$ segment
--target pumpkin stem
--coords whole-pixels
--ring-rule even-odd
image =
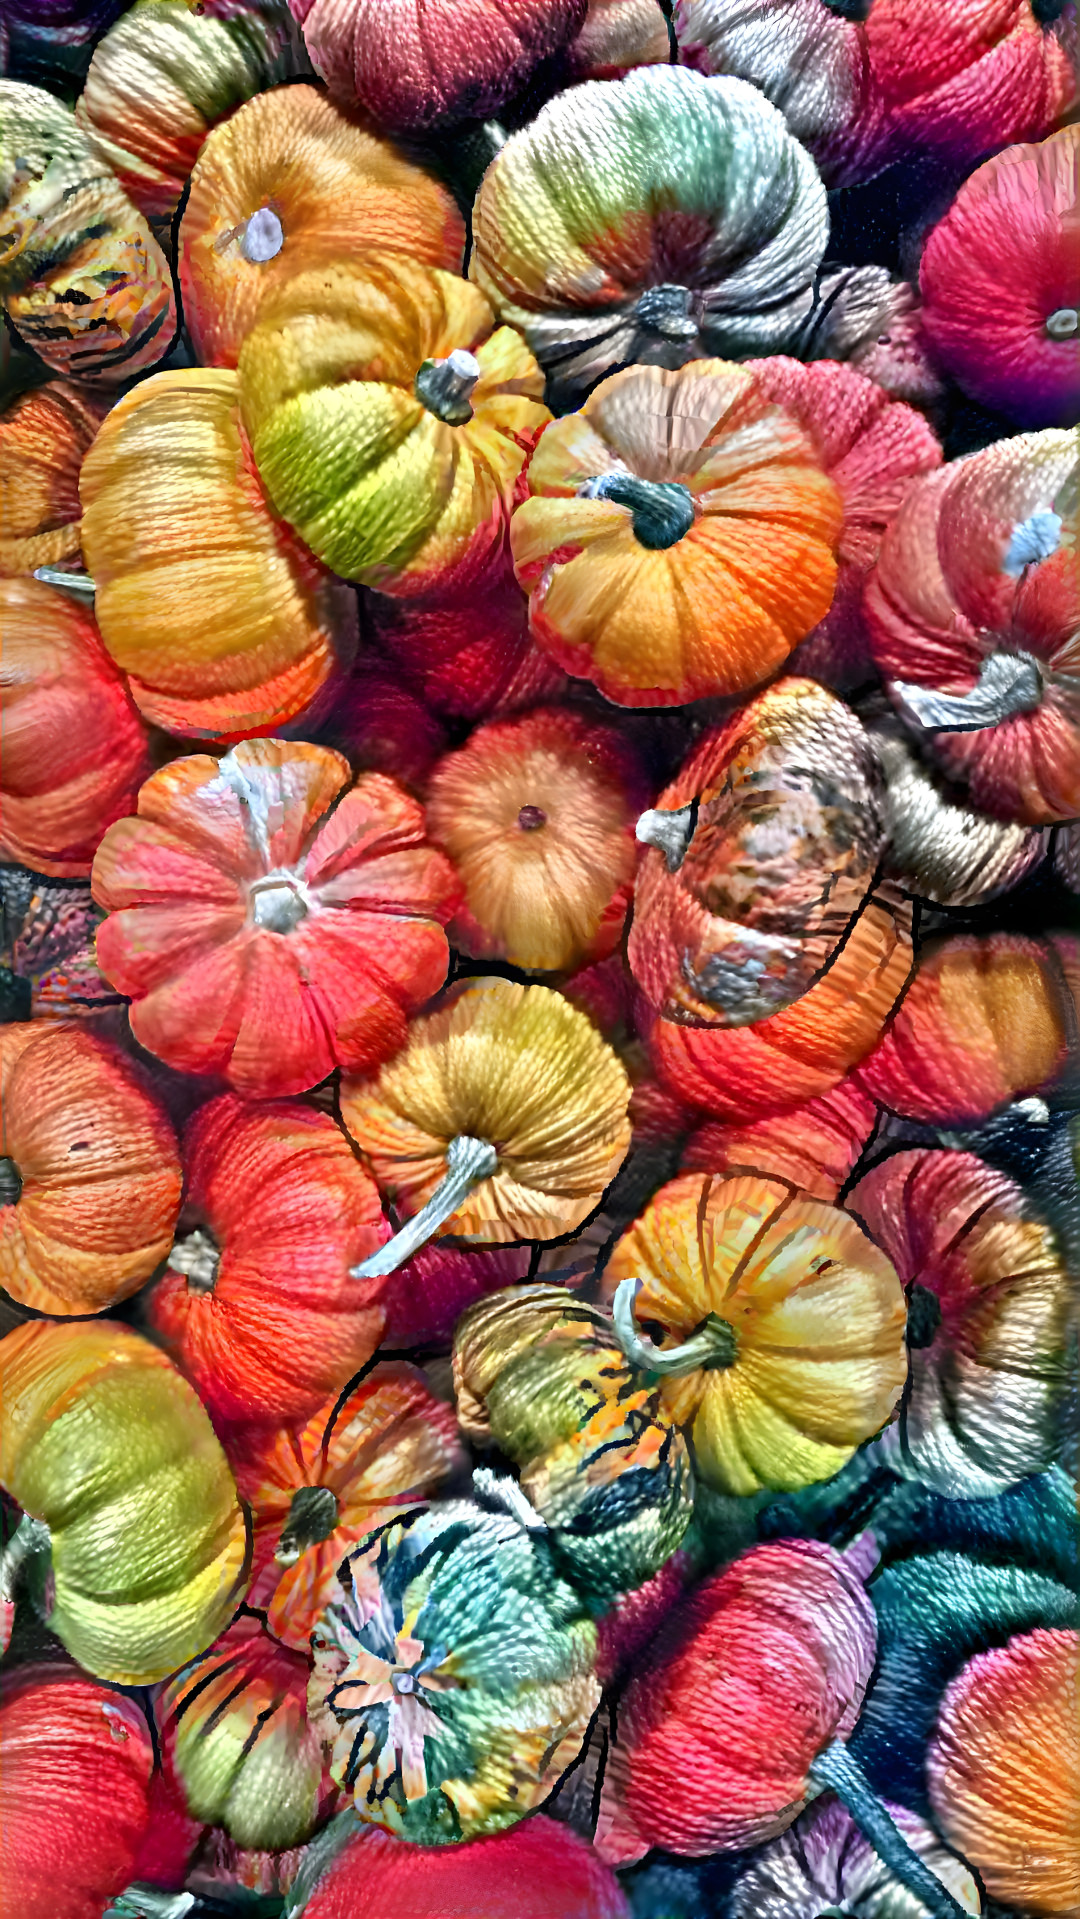
[[[1074,338],[1080,326],[1080,313],[1074,308],[1059,308],[1050,314],[1045,323],[1045,332],[1051,339],[1062,340]]]
[[[171,1269],[186,1276],[189,1289],[197,1292],[212,1293],[216,1284],[220,1265],[220,1252],[212,1236],[200,1227],[174,1243],[168,1262]]]
[[[914,1281],[906,1290],[907,1308],[906,1342],[909,1349],[916,1350],[927,1348],[932,1344],[942,1318],[940,1299],[934,1291]]]
[[[695,513],[693,498],[688,488],[680,482],[649,481],[633,474],[617,472],[591,478],[578,490],[580,497],[606,499],[630,509],[634,534],[640,545],[650,550],[662,550],[671,547],[684,537],[694,523]]]
[[[340,1509],[337,1497],[328,1486],[306,1486],[297,1489],[292,1498],[289,1510],[274,1557],[278,1564],[286,1567],[294,1564],[309,1547],[330,1537],[337,1525]]]
[[[284,231],[280,218],[270,206],[263,206],[255,211],[244,225],[240,234],[238,243],[241,254],[250,264],[261,264],[268,262],[279,254],[284,244]]]
[[[473,416],[471,397],[482,373],[481,365],[472,353],[462,349],[454,349],[447,358],[426,360],[421,366],[414,381],[415,396],[427,410],[449,426],[465,425]]]
[[[389,1275],[410,1258],[452,1217],[475,1186],[495,1172],[498,1162],[497,1150],[489,1141],[462,1134],[451,1140],[447,1149],[447,1173],[425,1205],[383,1246],[351,1271],[354,1279]]]
[[[636,824],[635,835],[638,842],[656,847],[664,853],[668,872],[673,873],[680,868],[693,835],[695,807],[693,802],[682,808],[672,811],[649,809],[642,813]]]
[[[0,1552],[0,1654],[7,1650],[13,1628],[16,1596],[24,1569],[35,1560],[47,1556],[51,1547],[51,1536],[48,1525],[25,1512],[9,1542]]]
[[[853,23],[864,23],[869,17],[872,0],[823,0],[826,7],[837,16]]]
[[[22,1180],[15,1161],[8,1156],[0,1156],[0,1208],[17,1205],[21,1195],[22,1187]]]
[[[639,325],[670,339],[685,340],[696,338],[699,330],[696,321],[689,315],[692,296],[688,288],[680,284],[666,283],[645,290],[637,301],[633,316]]]
[[[892,683],[909,716],[925,730],[971,731],[994,726],[1015,715],[1035,710],[1042,704],[1043,676],[1038,662],[1030,654],[1001,652],[987,656],[982,662],[976,687],[963,696],[951,696],[926,687],[897,680]]]
[[[90,602],[94,599],[96,590],[95,581],[89,575],[75,573],[47,566],[43,566],[34,570],[33,577],[40,582],[50,585],[78,599]]]
[[[678,1347],[663,1350],[638,1331],[634,1318],[634,1302],[642,1284],[641,1280],[631,1278],[621,1281],[614,1296],[612,1314],[617,1338],[627,1358],[642,1370],[668,1377],[681,1377],[697,1370],[721,1370],[735,1363],[738,1353],[737,1337],[734,1328],[716,1314],[710,1313],[692,1335]]]
[[[152,1886],[135,1883],[127,1888],[113,1900],[106,1910],[104,1919],[183,1919],[194,1911],[197,1905],[196,1896],[189,1892],[169,1893]]]
[[[877,1797],[861,1769],[842,1742],[835,1741],[816,1756],[809,1770],[811,1780],[820,1787],[832,1789],[893,1876],[925,1906],[934,1919],[969,1919],[964,1910],[933,1871],[910,1846]]]

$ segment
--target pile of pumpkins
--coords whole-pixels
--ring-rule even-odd
[[[1080,1064],[1080,249],[1075,5],[1062,0],[60,0],[6,0],[0,50],[0,1911],[14,1919],[181,1919],[181,1914],[498,1919],[928,1919],[1080,1912],[1075,1396]]]

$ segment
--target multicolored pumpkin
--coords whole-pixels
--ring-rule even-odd
[[[210,1643],[229,1621],[243,1596],[250,1568],[250,1543],[228,1464],[197,1396],[163,1354],[123,1325],[102,1321],[63,1325],[37,1319],[0,1338],[0,1481],[26,1511],[49,1528],[55,1601],[48,1624],[90,1674],[127,1685],[148,1685],[166,1677]]]
[[[543,380],[531,355],[511,328],[496,328],[488,301],[468,282],[395,253],[372,254],[299,275],[261,304],[257,325],[244,343],[239,362],[242,413],[260,475],[277,510],[334,572],[386,591],[413,595],[481,570],[501,548],[524,461],[549,414],[542,402]]]
[[[585,1596],[596,1613],[606,1611],[620,1593],[642,1586],[676,1550],[691,1519],[694,1484],[685,1440],[661,1408],[661,1387],[627,1363],[607,1316],[560,1287],[534,1284],[508,1288],[472,1306],[457,1324],[453,1350],[458,1422],[473,1443],[495,1445],[519,1470],[522,1490],[549,1528],[552,1551],[566,1578]]]
[[[82,460],[99,427],[103,409],[94,399],[61,381],[53,381],[16,397],[0,416],[0,578],[31,573],[39,566],[62,566],[78,558],[80,544],[78,479]]]
[[[534,67],[556,51],[583,25],[587,0],[385,0],[290,0],[313,64],[336,97],[358,108],[377,125],[404,130],[443,126],[466,118],[483,119],[497,112],[524,84]]]
[[[97,847],[107,827],[133,809],[140,784],[150,771],[148,738],[121,675],[104,648],[93,617],[73,597],[28,577],[0,578],[0,712],[3,730],[3,754],[0,769],[0,855],[52,877],[88,878]]]
[[[176,1139],[166,1113],[125,1054],[76,1023],[32,1022],[0,1025],[0,1284],[13,1299],[39,1312],[61,1317],[103,1312],[138,1290],[167,1253],[180,1206],[181,1178]]]
[[[824,189],[809,154],[789,134],[782,116],[757,90],[741,81],[706,79],[683,68],[647,66],[617,83],[590,81],[559,95],[503,146],[483,179],[474,207],[471,275],[504,319],[520,328],[542,367],[567,389],[581,391],[620,367],[641,363],[675,368],[707,355],[741,356],[778,350],[812,310],[812,284],[825,250],[829,223]]]
[[[639,1219],[617,1242],[601,1278],[604,1295],[614,1301],[619,1340],[632,1362],[663,1377],[663,1404],[671,1419],[690,1428],[695,1466],[707,1483],[734,1495],[789,1489],[831,1477],[892,1416],[906,1377],[904,1297],[894,1267],[853,1218],[777,1179],[686,1175],[661,1188]],[[634,1313],[642,1323],[655,1322],[666,1337],[662,1347],[639,1336]]]
[[[997,817],[1038,825],[1071,818],[1080,811],[1080,695],[1076,692],[1077,630],[1080,625],[1080,576],[1075,553],[1078,507],[1078,464],[1075,432],[1050,430],[1005,439],[916,482],[885,538],[863,602],[873,653],[903,719],[948,778],[964,783],[975,807]]]
[[[636,366],[601,383],[578,413],[556,421],[545,431],[527,469],[529,497],[513,514],[511,542],[517,578],[530,594],[530,629],[565,671],[592,679],[606,698],[628,706],[664,706],[743,691],[769,676],[828,610],[837,576],[834,555],[843,520],[840,497],[793,418],[770,402],[748,370],[720,361],[700,361],[674,372]]]
[[[132,694],[146,718],[175,733],[230,740],[278,727],[304,711],[324,690],[338,660],[347,664],[357,641],[354,597],[327,573],[274,513],[253,463],[240,419],[238,379],[227,370],[193,369],[160,374],[136,387],[111,411],[84,463],[80,481],[83,552],[96,584],[96,613],[107,650],[129,676]]]
[[[1068,1367],[1069,1285],[1053,1236],[1012,1181],[970,1154],[919,1148],[892,1154],[856,1184],[847,1205],[892,1261],[907,1295],[910,1380],[896,1425],[880,1444],[894,1466],[950,1497],[986,1499],[1051,1466],[1060,1449]]]
[[[186,323],[199,358],[204,364],[233,367],[265,295],[278,293],[292,278],[326,261],[349,259],[359,247],[397,250],[426,265],[457,271],[464,252],[464,223],[447,191],[385,142],[351,123],[315,86],[295,85],[258,94],[207,136],[196,164],[178,238],[179,274]]]
[[[834,1205],[871,1136],[878,1117],[877,1105],[849,1078],[821,1096],[789,1111],[744,1123],[707,1121],[690,1134],[682,1151],[679,1171],[731,1175],[752,1174],[789,1181],[811,1197]]]
[[[406,1041],[406,1015],[435,993],[447,975],[448,949],[443,927],[457,903],[457,882],[445,857],[426,844],[422,809],[394,782],[379,774],[364,774],[351,786],[348,762],[329,749],[274,740],[243,742],[219,761],[203,755],[178,759],[154,774],[139,792],[138,815],[111,828],[98,850],[93,869],[94,896],[109,914],[97,937],[102,971],[133,999],[129,1022],[140,1043],[182,1071],[222,1074],[243,1095],[303,1092],[340,1066],[369,1071]]]
[[[760,1852],[739,1878],[730,1904],[731,1919],[821,1919],[824,1913],[847,1913],[859,1919],[927,1919],[927,1908],[908,1891],[880,1859],[843,1804],[827,1794],[816,1801],[789,1829]],[[907,1842],[952,1895],[963,1913],[979,1916],[983,1909],[978,1886],[970,1870],[942,1844],[934,1829],[907,1808],[886,1803],[884,1808]]]

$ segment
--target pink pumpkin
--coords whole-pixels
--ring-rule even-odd
[[[357,1832],[322,1876],[304,1910],[304,1919],[354,1919],[359,1913],[378,1913],[380,1919],[496,1919],[630,1919],[630,1911],[617,1880],[587,1843],[566,1827],[540,1813],[502,1833],[463,1844],[424,1848],[370,1826]]]

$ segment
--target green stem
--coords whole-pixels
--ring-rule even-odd
[[[294,1565],[309,1547],[330,1537],[337,1524],[340,1511],[338,1499],[330,1487],[320,1486],[301,1486],[294,1494],[274,1557],[276,1562],[284,1567]]]
[[[614,1296],[612,1314],[617,1338],[627,1358],[642,1370],[668,1377],[681,1377],[697,1370],[713,1370],[725,1368],[735,1363],[738,1351],[737,1339],[733,1326],[715,1314],[709,1314],[700,1327],[679,1347],[660,1349],[647,1337],[639,1333],[634,1318],[634,1302],[643,1282],[630,1278],[621,1282]]]
[[[194,1911],[198,1903],[195,1895],[189,1892],[169,1893],[148,1885],[133,1884],[117,1896],[106,1910],[105,1919],[183,1919]]]
[[[383,1246],[352,1270],[352,1277],[364,1278],[388,1275],[410,1258],[452,1217],[476,1185],[495,1172],[498,1162],[497,1151],[489,1141],[462,1134],[451,1140],[447,1149],[447,1173],[425,1205]]]
[[[481,365],[472,353],[463,349],[455,349],[445,358],[425,361],[417,372],[414,383],[415,396],[428,411],[448,425],[465,425],[473,416],[471,397],[482,373]]]
[[[605,499],[630,509],[634,534],[639,543],[648,550],[665,550],[684,537],[694,523],[695,513],[693,497],[686,486],[678,482],[649,481],[629,472],[616,472],[589,478],[579,490],[579,497]]]
[[[34,1560],[48,1555],[51,1548],[51,1536],[48,1526],[28,1513],[24,1513],[12,1537],[0,1553],[0,1652],[6,1650],[13,1627],[17,1591],[25,1570]]]
[[[857,1762],[842,1742],[836,1741],[818,1754],[810,1769],[810,1777],[816,1785],[833,1791],[894,1877],[925,1906],[934,1919],[970,1919],[964,1909],[908,1843],[878,1799]]]

